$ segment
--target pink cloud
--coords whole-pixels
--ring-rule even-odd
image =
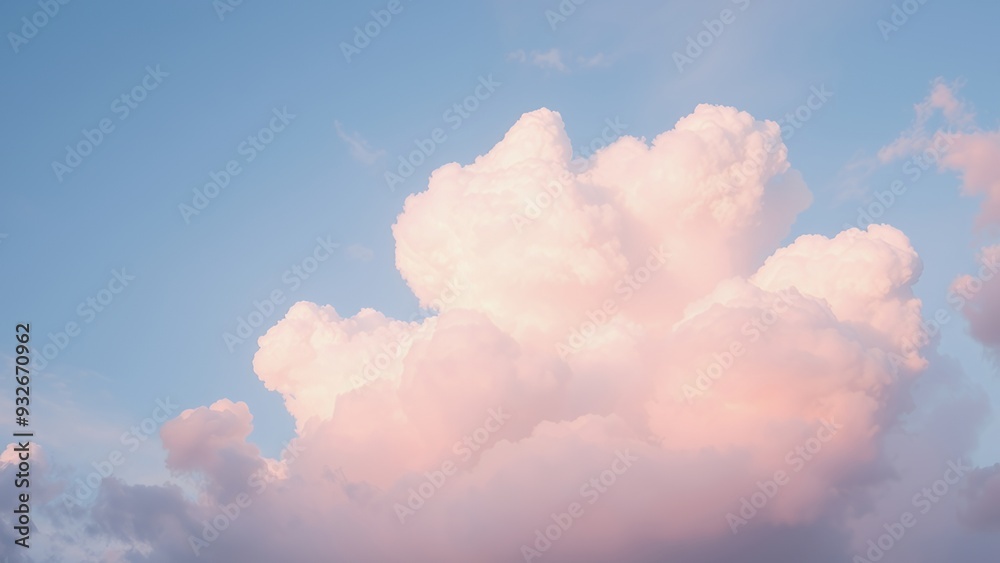
[[[878,158],[883,163],[917,155],[922,156],[930,163],[936,163],[939,169],[958,173],[962,181],[961,191],[963,195],[982,198],[982,210],[976,224],[980,228],[1000,223],[1000,142],[1000,131],[980,129],[975,122],[975,114],[957,94],[961,84],[948,85],[938,78],[932,85],[932,90],[925,100],[915,106],[915,117],[913,125],[901,134],[899,138],[879,151]],[[939,114],[942,119],[941,125],[935,129],[928,126]]]
[[[1000,224],[1000,131],[986,131],[954,135],[953,144],[941,160],[941,167],[960,173],[962,183],[962,195],[982,197],[982,211],[977,220],[977,227]]]
[[[882,164],[919,153],[930,147],[936,133],[928,132],[928,124],[940,113],[948,129],[955,130],[973,125],[975,116],[966,103],[958,98],[957,93],[962,83],[947,84],[940,77],[932,83],[931,91],[925,99],[914,106],[914,123],[895,140],[878,152],[878,159]]]
[[[915,120],[913,126],[895,141],[880,151],[879,158],[884,162],[915,155],[922,156],[929,163],[936,163],[939,170],[956,172],[961,180],[961,194],[980,199],[980,212],[975,222],[976,229],[993,229],[1000,224],[1000,131],[979,129],[975,124],[975,115],[964,101],[957,97],[958,84],[948,85],[939,79],[933,83],[931,92],[925,100],[915,106]],[[994,351],[1000,346],[1000,292],[1000,284],[994,279],[1000,254],[1000,246],[989,246],[981,250],[980,262],[983,266],[973,274],[960,276],[953,281],[947,301],[968,320],[972,336]],[[929,124],[939,113],[943,119],[943,126],[930,131]]]
[[[912,293],[922,263],[904,233],[881,224],[828,237],[809,235],[777,248],[811,198],[800,176],[789,164],[778,126],[728,107],[703,105],[651,141],[625,136],[590,157],[584,167],[569,167],[573,152],[559,114],[545,109],[523,115],[498,144],[469,165],[449,164],[433,172],[426,191],[408,197],[394,227],[397,269],[421,303],[439,314],[416,322],[397,321],[368,308],[346,318],[332,307],[300,302],[260,339],[253,369],[267,388],[279,392],[296,423],[295,454],[266,459],[248,440],[253,420],[246,405],[225,400],[185,412],[162,428],[169,469],[202,474],[208,483],[196,502],[182,499],[174,489],[109,485],[95,512],[110,536],[139,546],[155,561],[291,560],[296,561],[525,561],[525,546],[542,552],[544,561],[694,561],[849,560],[856,537],[844,530],[859,506],[871,503],[896,466],[884,446],[908,409],[914,381],[929,369],[931,353],[909,345],[921,330],[921,303]],[[243,493],[250,501],[196,556],[188,543]],[[771,481],[782,482],[745,523],[735,527],[730,516]],[[536,535],[573,511],[571,526],[543,550]]]
[[[948,298],[949,303],[964,315],[969,323],[972,336],[984,344],[994,349],[1000,346],[1000,279],[997,275],[1000,270],[1000,244],[983,248],[979,256],[980,267],[974,273],[961,276],[955,279],[951,286]]]

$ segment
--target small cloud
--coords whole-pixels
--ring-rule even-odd
[[[975,114],[964,101],[957,99],[957,93],[963,84],[957,81],[949,85],[939,78],[932,83],[931,93],[921,102],[914,105],[915,119],[910,128],[902,132],[896,140],[879,150],[877,156],[880,163],[885,164],[921,152],[933,143],[935,134],[928,131],[928,124],[939,112],[948,128],[955,130],[966,129],[975,123]]]
[[[563,63],[560,51],[556,48],[553,48],[543,53],[533,53],[531,57],[530,63],[541,68],[550,68],[555,69],[561,72],[568,72],[568,67]]]
[[[530,64],[537,67],[545,69],[554,69],[563,72],[569,72],[569,69],[563,61],[562,54],[556,47],[544,52],[533,51],[528,53],[523,50],[518,50],[510,53],[506,56],[506,60]]]
[[[354,243],[348,246],[345,250],[346,255],[351,259],[362,261],[369,261],[373,259],[374,255],[373,250],[363,245]]]
[[[589,68],[609,66],[611,62],[610,58],[603,53],[598,53],[590,57],[586,57],[582,56],[578,57],[578,62],[581,67],[585,68]]]
[[[347,133],[339,121],[335,121],[334,125],[339,138],[348,144],[351,156],[360,163],[370,166],[374,164],[386,154],[384,150],[375,150],[370,145],[358,132],[351,133]]]
[[[910,126],[904,130],[892,141],[878,150],[874,156],[859,154],[850,160],[839,172],[840,199],[866,199],[871,191],[867,184],[872,175],[887,165],[933,149],[937,155],[935,147],[952,145],[947,139],[957,133],[975,130],[975,113],[971,106],[957,96],[963,84],[960,80],[949,83],[938,77],[931,84],[931,90],[925,99],[913,106],[914,118]],[[945,163],[938,162],[939,168]]]

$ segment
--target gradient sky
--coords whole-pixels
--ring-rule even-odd
[[[405,321],[421,311],[416,298],[397,268],[392,228],[408,195],[426,191],[431,171],[450,162],[468,165],[491,150],[523,114],[542,108],[559,112],[576,153],[617,119],[629,136],[651,140],[703,104],[732,106],[760,120],[778,120],[808,101],[814,87],[834,94],[786,140],[789,164],[801,173],[813,199],[776,246],[786,246],[805,233],[833,237],[902,172],[902,160],[879,162],[877,153],[915,125],[915,106],[927,98],[937,80],[964,102],[976,130],[997,130],[998,46],[994,34],[1000,6],[982,2],[929,0],[887,39],[877,22],[892,15],[892,1],[584,2],[553,30],[545,10],[558,10],[558,1],[416,2],[408,0],[369,44],[346,60],[342,46],[388,2],[244,2],[220,16],[211,2],[67,3],[26,43],[0,48],[3,73],[0,190],[0,256],[4,328],[30,321],[36,347],[73,321],[83,328],[34,378],[34,425],[55,479],[71,482],[117,446],[122,431],[151,415],[158,399],[169,397],[183,409],[208,406],[223,398],[247,404],[255,422],[248,440],[274,459],[297,431],[280,393],[267,390],[253,370],[256,342],[297,300],[332,306],[346,319],[366,307]],[[914,290],[926,314],[946,306],[947,291],[957,277],[975,271],[979,249],[998,242],[995,225],[973,228],[983,200],[961,195],[962,178],[955,170],[931,170],[879,219],[905,233],[924,266]],[[996,402],[1000,399],[993,349],[971,335],[967,320],[959,315],[944,328],[937,350],[945,363]],[[164,446],[156,438],[131,455],[115,476],[130,484],[159,484],[169,477]],[[276,288],[289,296],[243,344],[230,351],[223,337]],[[242,170],[208,207],[186,221],[178,207],[235,158]],[[437,127],[448,136],[411,176],[391,190],[384,176]],[[681,72],[673,56],[725,8],[736,18]],[[115,127],[79,166],[59,178],[51,166],[106,118]],[[339,243],[338,250],[292,292],[282,275],[312,253],[318,236]],[[981,467],[1000,462],[1000,421],[990,417],[967,453]],[[89,322],[77,309],[123,269],[136,278]],[[250,163],[239,147],[284,108],[295,117]],[[166,75],[126,117],[113,101],[142,83],[149,67]],[[0,5],[0,31],[17,33],[39,8],[35,2]],[[467,118],[448,120],[446,112],[490,77],[498,85]],[[947,390],[938,389],[916,408],[948,401]],[[10,392],[4,391],[0,412],[13,412]],[[12,366],[13,344],[0,354]],[[13,428],[5,413],[0,428]]]

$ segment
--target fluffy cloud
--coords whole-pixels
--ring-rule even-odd
[[[957,277],[952,285],[949,301],[964,314],[969,323],[972,336],[987,346],[997,350],[1000,345],[1000,279],[997,275],[1000,270],[1000,244],[983,248],[979,258],[981,266],[976,273]]]
[[[914,106],[915,116],[913,125],[894,141],[879,151],[878,157],[881,162],[885,163],[912,156],[925,156],[928,163],[936,162],[939,169],[958,173],[962,180],[961,190],[963,195],[981,198],[982,211],[977,221],[977,228],[1000,225],[1000,131],[982,129],[977,126],[975,114],[966,103],[957,96],[961,83],[948,84],[939,78],[933,82],[931,91],[927,98]],[[929,126],[936,121],[941,124],[936,128]]]
[[[939,170],[956,172],[961,180],[961,194],[980,199],[980,213],[976,220],[976,229],[995,231],[1000,222],[1000,130],[983,130],[976,125],[975,114],[958,95],[959,84],[947,84],[939,79],[934,82],[927,98],[915,106],[914,124],[896,140],[879,152],[880,161],[887,162],[910,156],[924,157],[927,162],[936,163]],[[993,279],[1000,268],[1000,244],[981,248],[979,260],[981,267],[974,273],[958,277],[953,283],[948,298],[951,305],[961,311],[970,324],[971,334],[994,352],[1000,345],[1000,282]],[[931,128],[930,123],[940,116],[941,126],[936,129]]]
[[[201,475],[204,485],[195,501],[175,489],[108,484],[92,513],[101,528],[116,541],[133,545],[123,556],[134,561],[290,560],[295,561],[603,561],[846,561],[878,525],[852,520],[897,470],[885,446],[912,405],[912,388],[928,371],[933,355],[911,344],[922,331],[920,302],[912,294],[922,263],[904,233],[883,224],[832,236],[804,236],[777,248],[811,198],[800,176],[790,167],[778,126],[731,108],[703,105],[650,142],[626,136],[590,157],[584,167],[570,166],[573,151],[559,114],[545,109],[525,114],[494,148],[467,165],[450,164],[433,171],[426,191],[408,197],[394,228],[397,267],[418,300],[438,315],[415,322],[396,321],[368,308],[346,318],[331,307],[299,302],[260,339],[253,367],[267,388],[281,393],[298,435],[280,459],[267,459],[248,441],[253,419],[245,404],[225,400],[183,413],[161,431],[171,471]],[[978,521],[993,514],[979,502],[972,514]],[[937,540],[928,528],[911,545]],[[991,485],[975,498],[993,498]]]
[[[928,131],[929,124],[940,114],[946,126],[953,129],[970,127],[974,121],[974,114],[965,102],[958,98],[957,91],[960,87],[960,83],[948,84],[939,78],[932,82],[931,91],[925,99],[914,106],[914,123],[894,141],[878,151],[878,160],[884,163],[907,157],[927,149],[935,133]]]
[[[1000,223],[1000,131],[978,131],[955,136],[952,146],[941,160],[942,167],[959,172],[963,180],[962,191],[964,195],[982,197],[982,212],[978,220],[978,226],[993,225]]]

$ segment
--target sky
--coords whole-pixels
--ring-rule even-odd
[[[288,4],[233,0],[104,4],[43,0],[0,5],[3,126],[0,130],[0,291],[6,343],[0,359],[11,376],[0,395],[0,429],[9,437],[0,459],[0,556],[7,561],[611,561],[993,561],[1000,527],[1000,380],[1000,281],[992,281],[1000,254],[1000,133],[994,28],[1000,6],[964,0],[621,2],[586,0],[303,2]],[[18,324],[30,325],[31,548],[16,545],[16,383]]]

